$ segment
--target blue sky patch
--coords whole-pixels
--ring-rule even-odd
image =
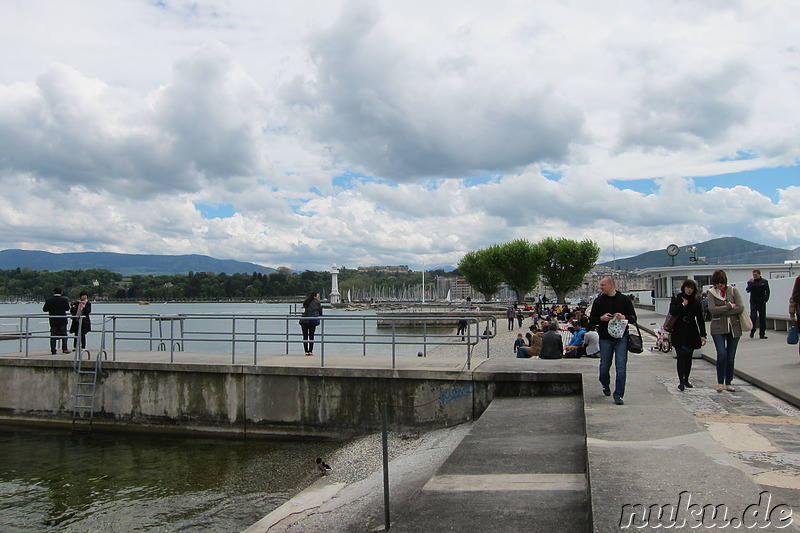
[[[709,190],[715,187],[730,188],[740,185],[745,186],[769,198],[774,202],[778,201],[778,190],[800,185],[800,166],[758,169],[712,176],[689,176],[694,182],[695,186],[704,190]],[[657,187],[654,179],[640,179],[638,180],[609,180],[609,184],[620,189],[627,189],[649,195],[657,192]]]
[[[204,204],[195,204],[195,207],[200,211],[201,215],[204,219],[225,218],[230,218],[236,213],[234,206],[230,204],[217,204],[213,206]]]
[[[383,183],[383,180],[360,173],[354,172],[345,172],[333,178],[332,183],[334,186],[343,190],[349,190],[354,188],[357,184],[374,183]]]

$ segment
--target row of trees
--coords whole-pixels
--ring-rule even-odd
[[[281,298],[296,298],[316,291],[326,297],[331,287],[331,274],[326,271],[306,271],[299,273],[282,267],[271,273],[233,274],[206,272],[190,272],[186,275],[132,276],[126,279],[120,274],[98,269],[51,271],[36,271],[29,269],[0,270],[0,300],[43,300],[50,296],[54,287],[61,287],[68,298],[77,299],[79,293],[84,290],[94,299],[167,301],[172,300],[258,299]],[[421,285],[422,273],[398,274],[367,272],[342,268],[339,275],[340,292],[344,294],[349,290],[357,297],[380,294],[402,294],[409,287]],[[444,270],[426,272],[426,285],[432,285],[437,275],[445,275]]]
[[[558,301],[563,302],[569,293],[581,287],[585,275],[599,259],[600,247],[592,240],[576,241],[564,238],[547,238],[535,244],[521,238],[505,244],[496,244],[484,249],[468,252],[459,263],[458,267],[465,280],[488,299],[498,292],[501,283],[505,282],[516,293],[518,301],[523,301],[526,294],[533,290],[540,279],[555,292]]]

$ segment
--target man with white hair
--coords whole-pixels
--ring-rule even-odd
[[[635,324],[637,319],[632,301],[626,296],[616,290],[615,282],[611,276],[602,277],[599,285],[601,293],[593,303],[589,320],[591,324],[597,325],[600,339],[600,356],[599,379],[603,388],[603,393],[607,396],[611,396],[610,383],[610,369],[613,358],[615,366],[615,387],[613,393],[614,400],[617,405],[624,405],[623,397],[625,390],[628,347],[628,334],[627,326],[620,337],[612,336],[609,332],[609,323],[612,319],[627,320],[629,324]]]

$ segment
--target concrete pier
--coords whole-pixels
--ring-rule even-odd
[[[386,362],[365,357],[338,357],[330,368],[311,368],[311,358],[293,357],[298,366],[265,364],[248,370],[232,365],[203,385],[201,390],[228,391],[233,406],[225,404],[224,424],[235,426],[237,420],[256,420],[268,407],[250,405],[270,391],[280,396],[306,395],[305,403],[317,408],[294,411],[341,423],[336,406],[352,409],[358,403],[373,405],[390,400],[404,416],[420,417],[419,424],[443,425],[477,419],[469,433],[425,472],[404,477],[403,468],[419,467],[414,460],[390,464],[390,477],[402,485],[392,492],[392,531],[445,531],[450,530],[604,532],[665,529],[676,531],[743,529],[765,531],[798,531],[800,504],[800,364],[796,346],[786,346],[784,333],[769,331],[767,340],[742,338],[736,360],[735,392],[715,392],[714,346],[710,343],[702,350],[704,359],[695,360],[691,378],[694,388],[678,391],[673,354],[648,350],[653,339],[646,339],[645,354],[630,355],[625,405],[619,407],[603,394],[597,378],[597,359],[538,360],[513,358],[511,347],[516,330],[493,342],[491,358],[476,357],[474,369],[466,371],[462,357],[405,357],[400,369],[373,368]],[[361,485],[355,492],[341,486],[325,489],[313,504],[295,501],[290,519],[264,520],[265,528],[251,531],[371,531],[381,529],[382,483],[377,475],[373,486]],[[0,357],[0,375],[57,367],[49,355],[23,364]],[[146,362],[109,363],[107,384],[143,381],[132,377]],[[208,363],[186,362],[162,369],[180,393],[178,373],[209,372]],[[61,378],[48,378],[58,385],[51,390],[31,385],[41,396],[57,398],[59,387],[70,389]],[[343,424],[373,429],[377,419],[363,413]],[[9,398],[36,394],[17,387],[10,395],[1,387],[0,399],[7,410]],[[661,316],[639,310],[642,326],[663,321]],[[256,394],[255,383],[267,375],[276,381]],[[360,399],[350,394],[352,388],[368,391]],[[278,376],[299,385],[278,386]],[[177,403],[173,416],[192,405]],[[25,416],[36,418],[36,403]],[[296,400],[282,397],[275,402],[291,403]],[[128,407],[107,412],[127,413]],[[347,511],[361,509],[356,517]]]

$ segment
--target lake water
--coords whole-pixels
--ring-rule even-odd
[[[73,434],[69,431],[22,428],[0,423],[0,532],[53,531],[57,532],[116,531],[241,531],[286,501],[316,478],[315,457],[327,456],[345,444],[338,442],[194,438],[94,432],[90,435]],[[289,304],[197,304],[187,303],[139,305],[137,304],[93,304],[93,313],[149,313],[288,314]],[[0,315],[41,313],[41,304],[9,304],[0,306]],[[5,353],[16,351],[18,344],[14,341],[2,341]],[[98,342],[99,334],[89,333],[89,343]],[[0,330],[9,330],[8,320],[4,320]],[[44,350],[47,345],[47,339],[38,339]],[[43,315],[41,322],[46,329],[47,319]]]
[[[0,425],[0,532],[171,531],[202,532],[241,531],[289,499],[317,477],[314,458],[328,456],[344,444],[337,442],[288,441],[284,440],[181,438],[128,434],[73,434],[68,431],[32,429]]]
[[[166,315],[191,314],[208,315],[201,319],[185,320],[184,351],[213,352],[231,352],[231,342],[209,342],[200,340],[208,337],[210,331],[224,333],[219,339],[226,338],[234,326],[230,318],[216,318],[217,315],[268,315],[275,319],[259,321],[258,328],[259,334],[275,334],[273,343],[259,343],[259,353],[286,353],[286,342],[277,342],[288,333],[293,336],[288,348],[289,353],[303,353],[297,315],[283,321],[297,306],[293,304],[221,303],[154,303],[147,305],[116,303],[92,303],[92,332],[86,337],[90,352],[100,346],[101,314],[117,314]],[[323,352],[327,355],[358,355],[362,353],[362,346],[352,343],[361,340],[363,335],[385,335],[379,339],[375,337],[367,350],[370,355],[392,355],[391,328],[377,328],[375,311],[361,311],[356,313],[342,309],[325,308],[325,317],[334,317],[317,328],[317,343],[315,353],[320,351],[320,337],[326,339]],[[31,319],[29,328],[40,332],[41,338],[30,339],[29,349],[33,352],[49,351],[49,340],[45,338],[49,329],[48,320],[42,311],[42,303],[0,305],[0,331],[13,331],[19,328],[19,319],[9,318],[10,315],[42,315]],[[398,343],[396,353],[412,357],[424,349],[418,329],[397,327]],[[149,350],[158,348],[158,342],[127,340],[116,345],[119,350]],[[155,321],[152,326],[152,336],[179,337],[179,325],[161,321],[161,335]],[[236,320],[236,333],[243,339],[254,329],[253,320]],[[19,352],[19,341],[2,341],[0,345],[0,354]],[[253,354],[253,343],[241,342],[236,345],[236,353]],[[148,331],[151,326],[147,320],[134,320],[131,327]],[[456,321],[448,331],[430,327],[427,333],[453,333]],[[106,327],[109,331],[112,327],[108,322]],[[106,340],[110,345],[110,334]],[[365,322],[361,317],[369,317]]]

